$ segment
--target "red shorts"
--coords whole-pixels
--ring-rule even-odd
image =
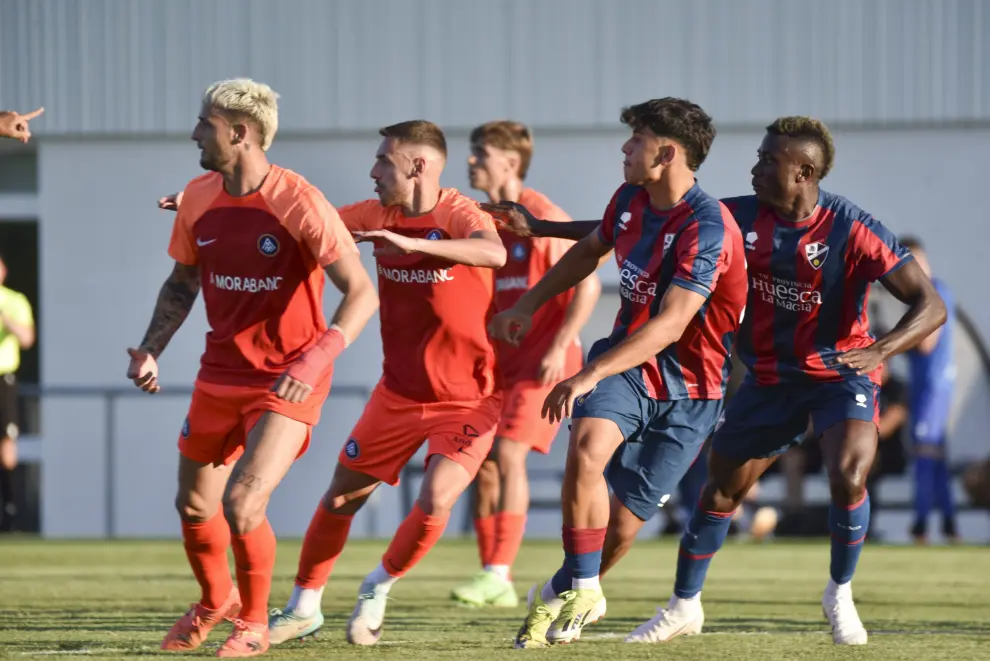
[[[349,468],[369,475],[393,486],[398,484],[401,471],[424,443],[428,444],[427,460],[434,455],[444,456],[460,464],[474,477],[491,449],[501,408],[501,396],[497,394],[478,401],[421,403],[400,396],[379,383],[339,455],[339,462]]]
[[[264,413],[270,411],[309,425],[306,439],[298,456],[302,456],[309,447],[312,428],[319,420],[322,407],[329,392],[329,382],[315,390],[301,403],[290,403],[278,398],[269,388],[234,386],[210,383],[197,380],[188,413],[178,440],[179,451],[186,458],[206,464],[220,465],[234,463],[243,453],[247,435]]]
[[[541,417],[544,401],[556,384],[542,385],[535,381],[521,381],[504,388],[503,395],[501,417],[496,436],[530,446],[534,450],[544,454],[548,453],[559,429],[560,423],[550,424],[548,420]],[[575,345],[575,349],[569,353],[564,378],[569,378],[579,372],[583,364],[583,355],[580,345]]]

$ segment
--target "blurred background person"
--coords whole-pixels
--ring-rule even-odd
[[[32,308],[26,297],[21,293],[4,286],[8,270],[0,255],[0,436],[0,501],[2,508],[0,515],[0,532],[12,531],[15,527],[17,510],[13,480],[14,470],[17,466],[18,408],[18,397],[15,373],[20,366],[21,351],[31,348],[35,341],[35,331]]]
[[[933,276],[931,266],[920,240],[914,237],[903,237],[900,244],[911,251],[919,265],[932,280],[947,309],[949,315],[946,323],[907,354],[909,369],[911,430],[914,460],[914,523],[910,531],[917,543],[927,543],[927,523],[933,504],[937,504],[942,516],[942,533],[948,541],[958,542],[955,508],[952,498],[950,472],[947,464],[946,439],[954,391],[956,368],[953,358],[953,329],[955,318],[952,294],[945,282]]]

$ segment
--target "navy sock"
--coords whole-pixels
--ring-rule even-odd
[[[681,540],[677,565],[674,595],[680,598],[692,598],[701,592],[710,562],[715,553],[720,549],[728,533],[733,513],[706,512],[699,506],[695,510]]]
[[[573,578],[578,579],[598,577],[600,569],[603,549],[606,532],[606,528],[592,529],[578,529],[564,526],[562,530],[565,555],[565,565]]]
[[[833,503],[830,507],[829,516],[829,526],[831,534],[831,555],[830,572],[832,580],[840,586],[852,580],[869,527],[870,507],[869,493],[866,493],[861,501],[849,508],[837,506]]]
[[[572,577],[565,563],[554,575],[551,579],[551,586],[554,592],[558,596],[572,588]]]
[[[935,476],[937,459],[921,456],[915,459],[914,512],[915,516],[914,531],[918,534],[924,534],[926,530],[928,517],[932,508],[935,489]]]

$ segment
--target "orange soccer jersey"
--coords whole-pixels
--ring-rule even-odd
[[[575,291],[571,289],[550,300],[534,315],[532,327],[518,348],[502,342],[498,348],[499,367],[504,386],[502,414],[497,436],[530,445],[539,452],[547,453],[559,427],[541,419],[542,406],[546,397],[555,384],[541,385],[538,381],[538,372],[543,358],[551,346],[563,322]],[[496,309],[502,311],[512,308],[522,295],[536,284],[572,245],[572,241],[555,238],[525,238],[504,230],[500,234],[508,254],[506,265],[496,273]],[[535,217],[562,222],[571,222],[571,217],[541,193],[527,188],[521,192],[520,201]],[[565,377],[573,376],[581,367],[583,358],[580,344],[577,340],[569,349]]]
[[[378,255],[378,265],[381,331],[384,355],[383,376],[338,458],[346,466],[395,485],[402,468],[426,440],[429,444],[427,457],[437,455],[449,457],[474,476],[490,450],[499,414],[500,395],[495,392],[495,353],[487,334],[487,324],[493,312],[494,270],[455,264],[436,258],[415,255]],[[452,189],[444,189],[433,212],[417,217],[405,217],[399,207],[384,207],[375,199],[340,208],[340,216],[351,231],[385,229],[399,234],[433,240],[464,239],[479,231],[497,231],[493,219],[471,199]]]
[[[173,228],[169,254],[178,262],[199,268],[207,317],[210,327],[192,402],[178,444],[184,456],[205,463],[231,463],[242,453],[246,435],[264,411],[276,412],[311,426],[318,422],[321,408],[329,390],[329,377],[319,384],[304,402],[293,404],[278,399],[270,388],[288,365],[317,341],[328,330],[322,308],[325,267],[357,247],[333,208],[316,188],[294,172],[273,166],[260,190],[244,197],[234,197],[225,192],[220,174],[207,173],[187,185]]]
[[[493,269],[455,264],[423,255],[382,255],[377,258],[379,289],[381,334],[384,354],[383,383],[391,391],[416,402],[476,401],[492,393],[495,385],[495,355],[487,334],[487,324],[493,311]],[[493,219],[473,200],[452,189],[443,189],[437,205],[431,213],[416,217],[405,217],[399,207],[384,207],[375,199],[342,207],[338,212],[350,231],[386,229],[394,233],[433,240],[465,239],[477,231],[497,231]]]

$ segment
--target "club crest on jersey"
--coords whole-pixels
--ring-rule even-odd
[[[428,240],[441,240],[443,237],[441,231],[438,229],[433,229],[424,237]]]
[[[344,451],[347,457],[351,459],[356,459],[359,454],[359,449],[357,441],[353,438],[349,438],[344,447]]]
[[[258,250],[264,255],[270,257],[275,256],[279,251],[280,247],[278,239],[273,234],[262,234],[258,240]]]
[[[821,242],[817,242],[805,245],[805,250],[806,256],[811,266],[816,270],[820,269],[825,262],[830,248],[825,244]]]
[[[511,256],[517,261],[523,261],[526,257],[527,253],[526,246],[521,243],[516,243],[511,250]]]
[[[669,249],[673,243],[675,237],[675,233],[668,233],[664,235],[663,250],[664,255]]]

